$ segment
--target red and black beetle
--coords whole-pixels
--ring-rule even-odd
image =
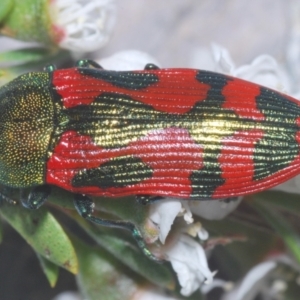
[[[88,196],[115,196],[135,195],[145,202],[150,202],[166,196],[187,199],[219,199],[262,191],[283,182],[300,173],[299,135],[300,115],[300,106],[297,100],[267,88],[235,78],[211,72],[191,69],[160,69],[150,63],[144,70],[119,72],[104,70],[94,62],[82,59],[75,68],[58,70],[51,66],[44,72],[33,72],[21,76],[0,88],[0,183],[10,188],[22,189],[32,187],[32,191],[27,199],[22,198],[22,203],[29,208],[38,208],[48,197],[51,184],[76,193],[75,206],[83,217],[97,223],[130,229],[146,254],[153,258],[145,246],[140,233],[132,223],[103,220],[92,216],[93,202]]]

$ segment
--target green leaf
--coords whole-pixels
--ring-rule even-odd
[[[119,260],[151,282],[164,288],[170,289],[174,289],[175,285],[173,274],[167,266],[167,264],[158,264],[153,262],[146,257],[136,245],[132,239],[126,240],[123,238],[131,235],[126,233],[124,236],[122,229],[113,229],[97,225],[96,226],[86,221],[75,212],[71,213],[70,214],[99,245],[100,245],[112,254]],[[113,212],[123,219],[136,219],[142,223],[146,213],[145,214],[146,207],[142,205],[137,205],[135,199],[127,197],[129,198],[116,199],[96,198],[95,201],[99,207],[105,209],[105,211]],[[51,196],[51,202],[65,208],[74,210],[73,198],[73,194],[59,189],[53,189]]]
[[[131,222],[137,226],[141,232],[145,240],[155,240],[159,234],[159,230],[155,229],[155,225],[151,228],[149,220],[149,211],[152,205],[142,205],[137,202],[135,197],[129,196],[130,197],[114,198],[115,199],[105,197],[99,198],[93,198],[96,205],[96,209],[111,214],[108,218],[112,218],[111,217]]]
[[[0,220],[0,243],[2,243],[3,237],[3,224],[1,218]]]
[[[14,50],[3,52],[0,53],[0,63],[4,63],[8,65],[13,64],[30,62],[34,62],[44,60],[45,56],[49,55],[49,50],[45,48],[24,48],[22,49]]]
[[[10,11],[11,10],[14,3],[14,1],[12,0],[1,0],[0,11],[0,22],[2,23],[3,20]]]
[[[24,208],[19,205],[11,205],[7,203],[3,203],[1,207],[0,213],[3,217],[28,243],[38,253],[48,259],[55,264],[62,267],[75,274],[77,273],[78,265],[76,254],[73,245],[61,226],[49,211],[44,207],[34,211],[29,210]]]
[[[26,41],[39,42],[48,45],[52,45],[55,38],[53,35],[55,30],[52,25],[52,14],[50,9],[49,0],[19,0],[17,1],[13,1],[14,4],[10,10],[1,23],[0,30],[1,34],[21,40]],[[1,8],[2,6],[2,0],[1,1]]]
[[[250,199],[254,199],[259,202],[268,204],[268,206],[275,208],[279,208],[289,212],[295,215],[300,216],[300,194],[294,194],[278,191],[268,191],[266,192],[265,192],[249,196],[247,197]]]
[[[79,288],[85,299],[94,300],[104,299],[117,300],[123,300],[130,299],[138,287],[140,281],[134,274],[129,272],[124,266],[116,261],[114,257],[104,250],[97,248],[93,248],[77,240],[73,239],[73,242],[76,247],[79,263],[79,272],[77,276],[77,280]]]
[[[55,264],[50,261],[37,253],[37,256],[39,260],[44,273],[46,276],[51,287],[53,287],[55,286],[58,279],[59,271],[59,267]]]
[[[274,209],[261,201],[257,200],[253,201],[252,205],[261,215],[274,229],[281,237],[287,247],[291,252],[297,261],[300,263],[300,237],[287,220],[280,214]],[[257,199],[258,196],[255,196],[252,198]]]
[[[61,208],[69,210],[75,210],[73,199],[74,199],[74,194],[63,189],[55,187],[53,187],[50,195],[48,199],[51,203],[53,203],[59,207],[57,208]]]
[[[11,70],[5,69],[0,69],[0,87],[12,80],[18,75]]]
[[[123,238],[117,237],[111,234],[104,233],[99,231],[97,227],[92,226],[83,220],[79,220],[80,225],[84,228],[89,235],[100,245],[110,253],[114,255],[117,259],[134,271],[142,276],[154,284],[163,288],[171,290],[175,289],[175,283],[173,274],[170,269],[167,263],[160,264],[152,261],[143,254],[139,248],[135,245],[133,245]],[[120,232],[121,229],[116,229]]]
[[[128,220],[140,225],[144,223],[145,219],[147,218],[150,207],[150,205],[144,205],[138,204],[135,197],[130,197],[115,198],[113,199],[108,197],[96,198],[95,199],[96,208],[103,211],[109,212],[123,220]]]
[[[70,52],[63,50],[59,50],[58,48],[54,48],[49,49],[40,47],[30,48],[26,48],[8,51],[0,53],[0,64],[2,68],[6,68],[8,74],[11,73],[15,74],[15,77],[21,74],[37,69],[42,70],[42,68],[48,64],[50,64],[54,61],[58,64],[70,59]]]

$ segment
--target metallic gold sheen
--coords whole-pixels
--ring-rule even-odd
[[[68,115],[69,121],[60,131],[68,130],[72,129],[84,135],[90,136],[97,145],[106,148],[126,147],[128,144],[138,140],[152,131],[173,127],[184,128],[188,130],[194,141],[208,149],[220,149],[222,138],[233,135],[235,132],[257,128],[257,123],[252,120],[246,120],[241,118],[231,110],[222,110],[221,115],[218,107],[213,108],[210,102],[203,101],[198,103],[190,112],[183,114],[172,114],[155,110],[150,106],[129,98],[125,95],[103,94],[88,106],[79,106],[67,110],[65,115]]]
[[[28,73],[17,78],[0,89],[0,110],[1,114],[0,123],[0,182],[7,186],[20,188],[43,184],[47,158],[47,151],[54,126],[54,111],[53,104],[49,90],[50,77],[48,73]]]

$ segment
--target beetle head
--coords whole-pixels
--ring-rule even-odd
[[[0,88],[0,182],[6,186],[17,187],[27,187],[42,184],[44,180],[45,167],[47,156],[47,151],[53,127],[53,120],[54,110],[49,89],[50,77],[49,73],[29,73],[19,77]]]

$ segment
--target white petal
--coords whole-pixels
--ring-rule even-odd
[[[182,288],[181,293],[182,295],[187,296],[191,294],[198,289],[205,283],[210,284],[213,279],[213,273],[209,270],[205,253],[202,247],[190,237],[182,234],[183,235],[179,235],[178,240],[174,243],[166,250],[165,254],[167,258],[171,263],[174,270],[177,274],[179,282]]]
[[[201,228],[198,232],[198,235],[199,239],[203,241],[208,239],[209,238],[209,234],[202,226]]]
[[[190,209],[188,201],[184,200],[182,201],[181,201],[183,212],[183,217],[186,223],[188,224],[192,224],[194,221],[191,210]]]
[[[221,279],[215,278],[212,283],[213,284],[207,285],[203,285],[201,288],[202,293],[205,294],[209,293],[209,292],[215,288],[221,288],[225,291],[233,290],[232,289],[234,285],[233,282],[227,282]]]
[[[76,52],[90,52],[98,49],[106,43],[114,25],[116,12],[115,5],[113,0],[76,0],[72,1],[66,0],[55,0],[50,3],[52,4],[51,11],[52,20],[53,24],[63,32],[63,36],[59,43],[60,47]]]
[[[145,65],[149,63],[154,63],[152,64],[158,65],[158,62],[152,57],[146,53],[140,51],[134,50],[125,50],[127,51],[122,51],[118,52],[111,56],[110,57],[98,60],[97,61],[104,69],[113,70],[140,70],[144,69]]]
[[[228,202],[221,200],[196,201],[189,201],[189,205],[193,213],[202,217],[206,219],[213,220],[218,220],[222,219],[232,212],[232,211],[236,209],[242,199],[242,197],[237,197],[236,200],[232,200]]]
[[[232,75],[267,87],[278,90],[279,91],[286,92],[289,86],[287,77],[283,69],[279,66],[277,62],[272,56],[268,55],[261,55],[256,58],[248,65],[244,65],[238,68],[233,71]]]
[[[54,298],[52,299],[55,300],[83,300],[78,293],[72,292],[65,292],[61,293]]]
[[[212,50],[214,59],[216,63],[215,70],[216,72],[220,72],[225,73],[232,74],[232,70],[234,70],[235,66],[233,61],[228,50],[224,47],[215,43],[213,43],[212,46]]]
[[[226,48],[216,44],[212,44],[211,48],[197,48],[192,55],[191,66],[196,68],[209,70],[227,74],[247,80],[281,91],[287,92],[291,90],[288,76],[282,67],[280,67],[274,58],[268,55],[261,55],[254,59],[250,64],[241,66],[236,68],[230,55]]]
[[[160,229],[160,233],[159,237],[160,241],[164,244],[167,236],[175,219],[180,211],[181,211],[181,203],[178,199],[164,199],[152,204],[151,205],[149,216],[150,220],[157,225]]]
[[[234,64],[227,49],[217,44],[212,44],[211,48],[206,48],[202,47],[195,49],[191,55],[190,67],[194,68],[208,70],[217,72],[230,74],[234,68]]]

